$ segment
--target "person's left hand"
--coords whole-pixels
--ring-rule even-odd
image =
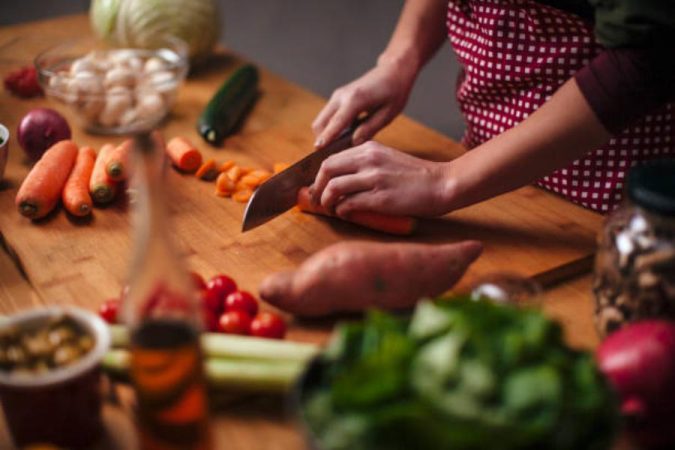
[[[405,215],[421,217],[429,217],[438,216],[448,212],[443,202],[448,187],[447,164],[420,159],[372,141],[363,144],[344,151],[330,157],[324,161],[310,190],[314,202],[334,211],[340,217],[347,219],[353,211],[370,211],[393,215]]]

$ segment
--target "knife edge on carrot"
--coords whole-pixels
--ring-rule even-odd
[[[366,211],[356,211],[350,214],[348,221],[361,226],[374,230],[396,235],[410,235],[415,231],[417,224],[417,219],[409,216],[398,216]],[[297,205],[300,211],[308,213],[332,217],[337,217],[329,211],[319,204],[315,204],[311,199],[308,187],[303,187],[298,191]]]

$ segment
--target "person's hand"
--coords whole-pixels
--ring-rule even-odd
[[[355,130],[353,137],[354,146],[360,144],[371,138],[382,128],[392,121],[404,109],[416,76],[416,71],[391,62],[380,62],[378,65],[356,80],[335,90],[328,102],[312,123],[312,128],[316,138],[315,147],[320,148],[331,142],[363,112],[368,114],[369,118]]]
[[[424,160],[390,148],[373,141],[363,144],[333,155],[324,161],[310,190],[313,201],[336,213],[340,218],[348,219],[352,211],[370,211],[393,215],[408,215],[420,217],[429,217],[438,216],[448,212],[445,204],[451,180],[448,175],[448,164]]]

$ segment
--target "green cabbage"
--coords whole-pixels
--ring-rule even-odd
[[[123,47],[146,48],[155,47],[163,36],[169,35],[182,39],[188,44],[190,57],[194,61],[202,58],[210,53],[219,35],[219,25],[217,8],[214,0],[91,0],[90,18],[92,26],[97,35],[114,45]]]

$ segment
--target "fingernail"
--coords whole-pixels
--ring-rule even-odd
[[[316,140],[314,144],[315,147],[319,147],[323,145],[324,141],[325,140],[321,137]]]

